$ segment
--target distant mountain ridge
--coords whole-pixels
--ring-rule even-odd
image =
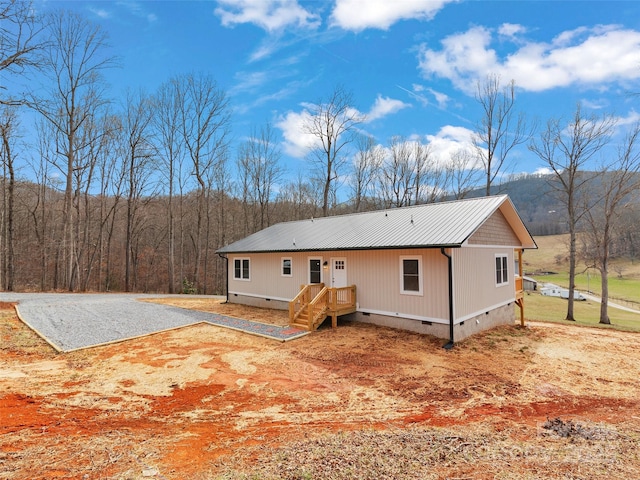
[[[564,207],[554,194],[549,182],[554,179],[554,175],[542,175],[532,174],[530,175],[523,175],[495,186],[491,187],[491,194],[507,194],[510,198],[528,229],[534,235],[549,235],[566,233],[567,229],[564,219]],[[471,191],[466,197],[470,198],[483,196],[487,193],[484,188]]]
[[[565,205],[559,200],[558,193],[553,188],[551,184],[556,179],[556,175],[522,174],[500,184],[492,186],[491,194],[508,194],[526,226],[533,235],[551,235],[567,233],[568,229],[566,219]],[[601,179],[596,172],[584,172],[584,174],[595,176],[590,181],[589,192],[598,192],[601,185]],[[487,193],[483,187],[471,191],[466,197],[470,198],[483,196]],[[628,199],[640,207],[638,197]]]

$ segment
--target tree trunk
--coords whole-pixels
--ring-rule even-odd
[[[575,321],[574,314],[574,303],[575,281],[576,259],[576,237],[575,228],[572,223],[570,226],[569,243],[570,241],[569,250],[569,288],[567,308],[567,312],[565,320]]]
[[[602,257],[600,260],[601,286],[600,320],[599,321],[600,324],[611,324],[608,314],[608,297],[609,293],[608,286],[608,270],[609,250],[609,246],[611,242],[609,226],[609,221],[605,219],[605,224],[602,242]]]

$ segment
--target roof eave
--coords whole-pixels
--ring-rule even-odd
[[[228,250],[220,249],[215,253],[224,254],[244,254],[267,253],[282,253],[305,252],[349,251],[389,250],[416,249],[429,249],[452,248],[461,248],[463,243],[448,243],[446,244],[414,245],[380,246],[370,247],[346,247],[324,248],[307,248],[285,249],[242,250]]]

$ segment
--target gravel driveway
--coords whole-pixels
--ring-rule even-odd
[[[7,302],[18,302],[17,312],[20,318],[59,351],[69,351],[128,339],[206,321],[211,318],[211,314],[164,305],[138,301],[137,299],[165,297],[169,295],[119,294],[79,294],[19,293],[1,292],[0,301]]]

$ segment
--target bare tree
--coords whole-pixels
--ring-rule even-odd
[[[15,267],[14,245],[15,185],[15,143],[17,136],[18,119],[15,108],[7,106],[0,112],[0,157],[3,167],[3,187],[8,176],[8,185],[3,190],[2,233],[2,288],[10,291],[14,291]]]
[[[456,200],[464,199],[469,192],[475,187],[479,178],[480,170],[475,168],[475,159],[468,150],[461,149],[454,152],[451,156],[450,161],[446,167],[448,171],[447,177],[449,184],[448,190]]]
[[[227,232],[229,228],[229,216],[227,212],[229,201],[227,192],[234,190],[228,167],[229,157],[227,148],[221,146],[217,153],[215,167],[208,173],[207,224],[205,241],[204,272],[203,293],[207,294],[207,281],[211,277],[208,273],[212,229],[216,229],[215,243],[212,247],[214,251],[227,244]],[[222,267],[220,257],[215,257],[214,262],[213,274],[214,290],[218,292],[225,292],[225,280],[226,270]]]
[[[253,224],[248,234],[264,228],[270,225],[270,209],[274,186],[283,174],[279,162],[281,157],[281,153],[277,145],[272,127],[268,123],[258,130],[254,129],[251,135],[239,148],[237,163],[243,191],[243,202],[248,223],[249,213],[254,219]],[[256,215],[248,210],[257,206]]]
[[[611,324],[608,314],[608,302],[609,292],[608,287],[610,252],[614,237],[614,232],[621,219],[622,210],[630,206],[631,195],[636,195],[640,186],[640,125],[636,125],[619,148],[618,156],[613,164],[605,166],[598,172],[598,185],[594,190],[600,192],[597,199],[590,208],[586,208],[586,233],[590,245],[588,250],[591,260],[590,266],[594,267],[601,273],[601,299],[599,324]]]
[[[230,120],[230,110],[227,96],[223,90],[219,88],[211,76],[190,74],[177,79],[181,110],[180,114],[181,128],[184,144],[192,168],[191,172],[197,183],[197,206],[196,229],[192,236],[192,243],[195,253],[193,276],[193,281],[197,287],[200,281],[204,244],[204,234],[207,230],[206,222],[207,218],[208,179],[213,176],[216,165],[224,159],[226,163]]]
[[[44,58],[43,67],[51,86],[48,97],[31,96],[30,103],[55,129],[57,158],[52,159],[54,166],[60,170],[65,180],[63,215],[63,234],[61,251],[63,280],[71,290],[73,284],[72,273],[75,254],[75,248],[73,234],[73,211],[74,173],[83,167],[79,151],[86,146],[81,145],[80,131],[85,122],[89,122],[99,106],[106,103],[103,89],[102,72],[114,64],[114,58],[104,54],[107,38],[98,26],[92,24],[82,17],[72,12],[58,12],[52,15],[49,27],[51,42]]]
[[[415,173],[413,167],[413,151],[411,143],[401,136],[396,136],[391,139],[388,154],[379,170],[378,181],[378,189],[379,195],[383,201],[384,208],[397,207],[401,207],[411,205],[416,186],[415,181]]]
[[[429,203],[434,203],[446,196],[446,190],[448,182],[449,171],[437,162],[433,160],[430,146],[417,141],[413,141],[413,150],[414,194],[414,204]]]
[[[55,148],[55,131],[51,123],[40,117],[36,122],[37,145],[34,158],[28,160],[38,184],[33,203],[27,207],[33,224],[33,233],[36,238],[39,249],[40,265],[40,288],[43,292],[48,287],[55,289],[59,288],[57,282],[58,278],[56,270],[59,250],[56,245],[56,240],[60,237],[59,232],[60,218],[55,207],[54,194],[59,186],[59,181],[56,174],[52,172],[53,166],[53,160],[56,155]],[[53,274],[50,279],[49,274],[53,265]]]
[[[1,0],[0,5],[0,74],[4,82],[8,76],[19,76],[24,74],[27,69],[40,67],[42,61],[41,55],[44,44],[40,36],[43,27],[40,19],[34,14],[35,10],[31,1],[11,0]],[[23,102],[19,97],[3,94],[0,98],[0,104],[9,105],[17,105]],[[7,91],[7,86],[0,84],[0,90]]]
[[[111,290],[118,285],[112,273],[112,254],[116,220],[122,197],[126,170],[122,162],[115,161],[114,157],[121,147],[120,143],[122,126],[121,118],[117,115],[109,114],[103,118],[103,128],[102,145],[97,159],[100,183],[99,208],[100,227],[98,234],[99,238],[97,244],[100,262],[97,284],[98,290]]]
[[[74,178],[73,182],[74,186],[72,206],[74,210],[73,219],[73,238],[74,252],[69,289],[74,291],[77,287],[86,290],[91,274],[91,267],[96,254],[97,241],[92,237],[95,233],[93,222],[99,220],[93,209],[93,193],[95,184],[97,180],[96,169],[99,156],[104,145],[101,140],[103,136],[103,120],[97,112],[93,112],[89,118],[78,131],[78,143],[79,147],[77,151],[78,167],[73,171]]]
[[[149,197],[148,186],[156,156],[151,136],[151,125],[154,105],[152,99],[144,93],[140,92],[136,94],[127,93],[126,109],[123,115],[122,128],[122,159],[126,175],[125,188],[127,195],[127,200],[125,258],[125,291],[130,291],[135,287],[136,269],[137,261],[134,248],[136,236],[139,232],[140,219],[138,215],[141,199],[145,194]]]
[[[515,83],[512,79],[506,87],[502,88],[500,82],[500,76],[491,73],[483,82],[478,81],[475,98],[482,108],[482,116],[476,127],[472,140],[478,157],[483,164],[486,181],[486,196],[490,195],[492,185],[504,167],[509,154],[515,147],[528,141],[531,136],[531,131],[528,127],[524,115],[515,111]]]
[[[353,164],[353,171],[349,181],[351,189],[354,206],[354,210],[358,212],[362,210],[362,206],[365,201],[373,195],[373,190],[375,178],[384,158],[384,150],[379,146],[377,146],[373,137],[364,135],[359,135],[356,140],[357,150],[354,157]]]
[[[317,203],[318,196],[314,190],[312,185],[300,172],[295,180],[285,184],[281,187],[276,198],[277,210],[280,216],[279,221],[297,220],[317,216],[319,206]]]
[[[584,171],[586,164],[608,144],[616,120],[609,116],[584,118],[579,104],[571,121],[566,125],[558,119],[549,120],[546,128],[540,135],[540,139],[530,142],[529,149],[546,163],[552,171],[554,180],[550,185],[558,199],[565,206],[569,233],[569,293],[566,320],[574,320],[574,300],[576,265],[576,239],[578,224],[593,203],[586,205],[584,199],[588,198],[586,189],[593,176]]]
[[[364,121],[364,116],[354,108],[352,94],[338,85],[327,98],[321,100],[312,107],[308,121],[303,126],[303,132],[314,137],[317,141],[310,154],[317,171],[317,177],[322,183],[322,207],[323,217],[328,215],[331,193],[348,156],[345,148],[354,140],[356,126]]]
[[[375,175],[375,185],[377,197],[382,200],[384,208],[406,206],[415,204],[436,202],[445,194],[446,182],[446,171],[433,161],[430,147],[415,140],[408,140],[400,136],[396,136],[391,139],[388,149],[383,153]]]
[[[175,209],[174,200],[176,189],[176,183],[182,186],[182,181],[184,154],[184,140],[181,134],[180,123],[180,112],[178,84],[174,79],[162,84],[156,94],[154,122],[157,138],[158,150],[163,154],[159,156],[163,165],[161,172],[165,177],[168,190],[167,222],[168,226],[168,256],[167,260],[169,281],[168,285],[169,293],[175,293],[176,289],[175,256],[176,245],[175,220]]]

